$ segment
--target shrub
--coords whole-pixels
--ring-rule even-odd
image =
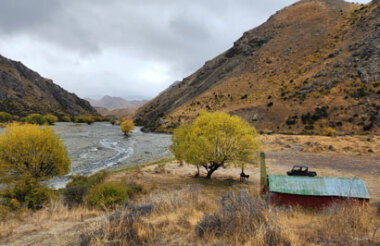
[[[5,205],[9,207],[10,209],[15,210],[19,209],[22,205],[27,208],[35,210],[40,209],[52,198],[54,194],[52,190],[45,186],[40,184],[38,180],[31,178],[25,178],[27,179],[20,180],[9,185],[0,193],[5,201]]]
[[[0,122],[8,122],[12,121],[12,117],[13,119],[12,115],[6,112],[0,112]]]
[[[95,122],[95,120],[93,116],[89,115],[79,115],[74,117],[74,121],[77,123],[88,123],[86,124],[90,125]]]
[[[250,197],[247,191],[241,191],[236,195],[232,192],[222,197],[218,211],[212,214],[205,213],[201,221],[199,221],[195,228],[196,233],[199,237],[203,237],[205,234],[218,237],[223,237],[223,240],[230,240],[233,242],[239,242],[239,244],[244,245],[249,241],[255,241],[254,245],[289,245],[289,240],[283,237],[279,228],[271,219],[269,215],[269,210],[265,201],[257,198]]]
[[[128,134],[134,130],[135,126],[132,120],[123,120],[120,127],[122,132],[127,136]]]
[[[55,115],[49,114],[45,115],[44,116],[44,117],[46,121],[49,125],[52,125],[58,121],[58,119]]]
[[[324,129],[323,127],[322,134],[322,135],[329,136],[334,136],[335,134],[335,130],[333,128],[329,127],[325,127]]]
[[[361,205],[348,203],[346,204],[337,204],[325,210],[325,213],[328,218],[319,222],[314,228],[314,238],[309,238],[309,243],[316,242],[320,245],[377,245],[375,244],[371,244],[371,239],[375,240],[374,234],[372,230],[376,219],[376,213],[374,209],[368,206],[359,206]],[[360,244],[358,239],[362,239],[363,238],[368,238],[368,244],[365,244],[363,239],[363,244]]]
[[[109,116],[108,121],[111,123],[109,124],[115,125],[116,121],[114,118],[110,117]]]
[[[54,133],[53,129],[47,126],[41,128],[36,125],[25,124],[21,125],[14,123],[6,127],[4,134],[0,134],[0,178],[3,177],[7,179],[18,179],[26,177],[32,177],[39,180],[43,180],[53,176],[62,175],[66,174],[69,170],[70,166],[70,161],[67,156],[66,149],[62,141]]]
[[[44,116],[43,116],[39,114],[31,114],[23,118],[23,122],[24,121],[31,124],[37,124],[42,125],[47,123],[47,121]]]
[[[65,203],[69,205],[69,207],[77,206],[83,204],[84,200],[83,201],[84,198],[92,187],[100,183],[108,176],[108,172],[104,171],[95,174],[88,177],[82,176],[75,176],[72,181],[67,184],[64,193],[64,197]]]
[[[91,189],[85,199],[87,203],[90,207],[94,207],[104,209],[116,209],[120,205],[127,199],[127,195],[128,189],[126,185],[122,183],[113,182],[111,183],[103,183],[96,186]]]
[[[64,122],[71,122],[72,120],[71,116],[67,115],[65,115],[61,117],[61,120]]]

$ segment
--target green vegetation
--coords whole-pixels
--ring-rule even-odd
[[[145,188],[143,186],[133,183],[128,184],[121,182],[105,182],[105,180],[109,175],[109,173],[105,171],[100,172],[87,177],[81,176],[75,176],[71,182],[67,184],[66,188],[63,194],[65,203],[72,208],[81,205],[85,205],[91,208],[106,209],[115,209],[124,202],[129,197],[131,197],[136,194],[145,192]]]
[[[127,193],[129,188],[124,184],[120,182],[111,182],[109,183],[102,183],[90,190],[88,194],[85,198],[86,202],[90,207],[94,207],[104,209],[116,209],[120,205],[127,199],[128,195]]]
[[[41,185],[37,179],[29,178],[25,178],[27,179],[22,179],[15,182],[10,183],[0,194],[4,200],[4,205],[12,210],[16,210],[24,207],[35,210],[43,208],[43,205],[47,203],[54,195],[53,190],[43,185]]]
[[[242,165],[247,162],[252,162],[255,154],[259,146],[256,130],[245,121],[236,116],[231,116],[225,113],[217,112],[213,113],[203,112],[194,122],[191,126],[183,126],[174,132],[172,139],[173,143],[169,148],[179,161],[184,161],[190,164],[196,165],[198,167],[203,166],[207,172],[206,178],[210,178],[214,171],[221,167],[226,167],[232,163],[238,163]]]
[[[72,121],[72,117],[68,115],[65,115],[61,117],[61,121],[66,122],[71,122]]]
[[[71,207],[83,204],[84,200],[84,198],[88,193],[91,188],[104,181],[104,179],[108,176],[108,172],[102,171],[100,172],[95,174],[87,177],[83,176],[75,176],[72,181],[68,183],[64,192],[64,197],[65,203],[69,205]]]
[[[95,122],[95,120],[94,116],[88,115],[79,115],[74,117],[74,122],[77,123],[88,123],[86,124],[90,125]]]
[[[44,114],[44,117],[46,121],[49,125],[54,125],[54,123],[58,122],[58,118],[54,115],[50,114],[46,114],[45,116]]]
[[[47,123],[47,121],[45,117],[39,114],[31,114],[27,116],[23,118],[22,117],[22,122],[23,121],[30,124],[35,124],[42,125]]]
[[[13,118],[12,115],[6,112],[0,112],[0,122],[8,122],[12,121]]]
[[[120,126],[121,130],[125,135],[126,136],[127,136],[134,130],[135,126],[133,121],[131,120],[123,120]]]

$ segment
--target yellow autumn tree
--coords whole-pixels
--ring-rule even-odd
[[[66,149],[63,143],[58,136],[55,135],[53,129],[47,126],[41,128],[37,125],[26,124],[22,125],[14,123],[8,126],[7,126],[4,133],[0,135],[0,178],[4,178],[10,180],[14,180],[28,178],[39,180],[44,180],[54,176],[60,176],[65,174],[69,171],[70,165],[70,161],[67,155]]]
[[[198,118],[189,126],[184,126],[177,129],[172,136],[173,143],[170,147],[171,151],[177,159],[181,160],[194,165],[204,167],[207,172],[206,178],[210,178],[214,171],[221,167],[227,167],[229,163],[242,164],[248,162],[252,162],[255,154],[260,145],[257,136],[256,130],[245,121],[237,116],[231,116],[225,113],[219,112],[210,113],[206,112],[202,112]]]
[[[131,120],[123,120],[120,126],[122,132],[127,136],[132,132],[135,128],[134,122]]]

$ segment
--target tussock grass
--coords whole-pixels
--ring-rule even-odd
[[[22,210],[9,214],[6,220],[0,220],[0,240],[6,240],[1,243],[6,243],[8,239],[12,238],[14,239],[24,235],[33,234],[40,231],[46,232],[50,230],[55,231],[59,231],[64,224],[71,226],[82,223],[92,218],[101,216],[103,213],[98,210],[92,210],[85,207],[77,207],[74,209],[69,209],[62,200],[52,200],[49,205],[42,209],[34,212],[31,210]],[[59,235],[57,236],[63,237],[63,235]]]
[[[82,236],[82,244],[97,245],[255,245],[259,246],[270,245],[372,245],[377,241],[376,231],[379,221],[376,217],[376,208],[369,206],[361,206],[351,207],[347,205],[336,205],[323,211],[313,211],[300,208],[285,208],[269,207],[265,201],[261,198],[250,194],[245,190],[229,193],[216,199],[212,199],[204,193],[200,185],[190,185],[185,188],[169,193],[159,193],[148,197],[138,204],[128,204],[122,209],[111,215],[106,223],[102,224],[101,229]]]

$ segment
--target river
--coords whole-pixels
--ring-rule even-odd
[[[46,183],[55,188],[63,188],[68,181],[70,175],[80,174],[81,175],[89,175],[104,169],[111,169],[142,164],[148,161],[171,156],[168,146],[171,144],[171,135],[167,134],[151,133],[145,133],[141,131],[140,127],[136,127],[129,137],[125,137],[118,126],[107,123],[95,123],[91,125],[84,124],[64,123],[56,123],[53,128],[63,141],[67,149],[71,162],[71,168],[70,173],[63,177],[59,178],[54,178]]]

